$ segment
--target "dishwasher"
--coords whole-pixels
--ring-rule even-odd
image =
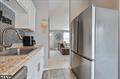
[[[27,67],[26,66],[22,67],[15,75],[13,75],[12,79],[27,79]]]

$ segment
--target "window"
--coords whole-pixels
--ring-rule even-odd
[[[70,33],[68,32],[64,32],[63,35],[63,41],[67,42],[65,43],[70,43],[69,39],[70,41]]]

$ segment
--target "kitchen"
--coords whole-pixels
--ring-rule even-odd
[[[0,79],[21,79],[41,79],[44,69],[45,63],[44,65],[45,55],[45,49],[43,45],[37,44],[37,41],[36,43],[35,39],[31,33],[33,33],[35,30],[35,22],[36,12],[36,8],[32,0],[1,0],[0,3],[0,41],[0,51],[1,49],[0,56]]]
[[[49,26],[49,0],[0,0],[0,42],[0,50],[4,52],[0,52],[0,75],[5,75],[10,78],[10,77],[14,77],[11,79],[42,79],[42,76],[48,65],[48,56],[49,42],[48,44],[49,39],[48,35],[49,29],[48,24]],[[89,4],[91,0],[70,0],[70,9],[71,13],[70,18],[70,22],[73,23],[74,28],[71,25],[71,35],[73,35],[71,41],[73,45],[71,45],[72,52],[71,53],[71,68],[75,75],[79,79],[118,79],[117,70],[118,72],[118,46],[117,48],[118,43],[116,38],[118,38],[118,15],[115,3],[116,3],[115,0],[101,0],[103,1],[92,0],[94,4],[95,5],[89,6]],[[27,41],[27,45],[23,41],[23,45],[21,44],[24,37]],[[88,53],[88,51],[94,54],[97,50],[99,54],[95,54],[96,58],[93,54]],[[93,41],[95,35],[96,35],[98,41]],[[86,30],[88,25],[92,28],[92,32],[91,29]],[[78,66],[83,62],[89,62],[84,64],[82,64],[79,68]],[[103,55],[108,53],[105,52],[109,52],[109,56]],[[81,59],[81,61],[75,62],[73,61]],[[103,64],[104,59],[105,60],[107,65]],[[80,71],[76,71],[81,68],[80,67],[84,69]],[[80,29],[85,29],[81,31],[77,30],[74,29]],[[98,26],[98,28],[93,25],[92,24],[99,25]],[[85,43],[84,47],[82,47],[83,43]],[[79,45],[75,44],[76,42],[80,44]],[[80,26],[80,25],[85,27],[77,27]],[[84,52],[83,51],[87,53],[81,53],[79,52]],[[113,62],[115,63],[111,65],[112,61]],[[106,28],[103,28],[105,24]],[[93,32],[96,32],[94,36]],[[109,60],[111,58],[113,58],[113,60]],[[103,72],[103,67],[104,69],[104,75]],[[78,38],[80,40],[75,40]],[[104,58],[108,57],[108,59],[106,59]],[[96,69],[94,70],[94,65]],[[92,63],[93,64],[88,64],[88,63]],[[8,75],[13,75],[11,76],[7,76]],[[115,52],[114,54],[111,52]],[[96,45],[93,44],[96,43]],[[105,18],[100,18],[103,17]],[[97,20],[96,24],[95,23]],[[22,41],[21,39],[22,36]],[[73,54],[76,53],[78,54]],[[98,63],[100,64],[95,64]],[[105,76],[108,75],[110,76]],[[50,78],[45,78],[48,79]]]

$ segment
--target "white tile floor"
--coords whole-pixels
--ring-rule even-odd
[[[44,72],[42,79],[77,79],[74,74],[73,74],[71,70],[67,69],[51,69],[53,70],[48,70]]]
[[[48,64],[48,70],[44,71],[42,79],[77,79],[70,69],[70,55],[62,55],[59,51],[55,50],[51,50],[50,52],[50,56]]]
[[[50,57],[48,63],[48,68],[51,69],[65,68],[69,68],[70,66],[70,55],[63,55],[57,50],[51,50],[50,53]]]

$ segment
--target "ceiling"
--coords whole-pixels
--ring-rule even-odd
[[[32,0],[38,10],[41,5],[40,4],[44,3],[48,3],[49,0]],[[43,5],[42,4],[42,6],[43,6]],[[45,6],[45,5],[44,4],[44,6]]]
[[[49,2],[49,9],[50,23],[50,30],[69,30],[69,0],[33,0],[34,3],[37,9],[39,9],[40,5],[38,4],[42,3],[50,1]]]
[[[50,8],[50,30],[69,30],[69,0],[50,0],[50,6],[49,4]]]

